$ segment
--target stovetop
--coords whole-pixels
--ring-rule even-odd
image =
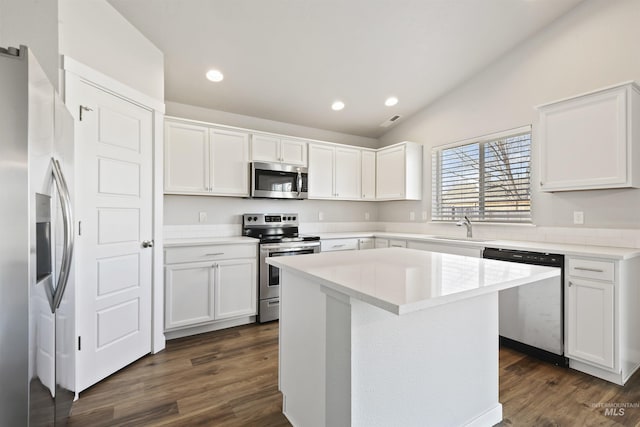
[[[300,242],[305,241],[316,241],[320,240],[319,236],[301,235],[298,232],[298,214],[292,213],[272,213],[268,214],[243,214],[243,235],[260,239],[260,243]]]

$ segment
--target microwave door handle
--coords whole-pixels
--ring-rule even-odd
[[[298,171],[297,178],[297,190],[298,188],[297,197],[299,198],[301,196],[303,180],[302,179],[302,175],[300,171]]]
[[[53,313],[59,307],[68,281],[71,270],[71,265],[74,243],[73,217],[71,208],[70,197],[67,184],[58,161],[52,157],[52,171],[54,179],[58,192],[60,200],[63,219],[64,233],[63,253],[60,272],[53,297],[53,303],[51,308]]]

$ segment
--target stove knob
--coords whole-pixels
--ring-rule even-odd
[[[295,221],[296,219],[295,215],[294,217],[291,218]]]
[[[253,218],[254,221],[257,221],[258,218],[255,216]]]

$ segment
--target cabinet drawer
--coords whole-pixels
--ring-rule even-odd
[[[321,240],[321,252],[337,251],[352,250],[358,250],[358,239],[354,238],[352,239],[335,239]]]
[[[615,277],[614,269],[615,265],[613,261],[600,261],[581,259],[570,258],[568,262],[569,276],[609,281],[614,281]]]
[[[179,247],[169,248],[165,249],[165,264],[171,264],[189,262],[196,262],[214,260],[234,259],[241,258],[253,258],[257,257],[257,246],[253,244],[232,244],[230,245],[215,245],[199,246]]]
[[[389,242],[389,247],[399,247],[406,248],[407,246],[407,242],[404,240],[390,239]]]

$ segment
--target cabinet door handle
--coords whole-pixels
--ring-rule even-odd
[[[586,271],[593,272],[602,273],[605,271],[601,269],[600,269],[584,267],[574,267],[575,270]]]
[[[206,256],[215,256],[224,255],[224,252],[219,252],[217,253],[208,253],[204,255]]]
[[[333,245],[332,248],[338,248],[343,247],[346,245],[344,244],[336,244],[338,245]]]
[[[572,281],[568,281],[568,285],[570,288],[573,284],[573,282]]]

